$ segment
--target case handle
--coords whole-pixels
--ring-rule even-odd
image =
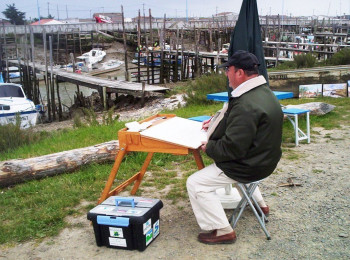
[[[132,204],[131,205],[133,209],[135,206],[134,198],[117,197],[116,197],[115,199],[115,203],[118,208],[118,203],[120,202],[124,202]]]

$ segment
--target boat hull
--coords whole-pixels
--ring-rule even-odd
[[[11,123],[16,124],[18,119],[20,119],[20,128],[27,128],[36,125],[38,116],[39,113],[34,104],[31,100],[27,99],[21,85],[10,83],[0,83],[0,125],[6,125]]]
[[[0,125],[15,124],[16,124],[17,118],[19,116],[21,124],[20,127],[21,128],[23,129],[31,127],[36,125],[38,116],[38,112],[35,110],[31,110],[33,111],[27,111],[15,113],[1,113],[0,116]]]

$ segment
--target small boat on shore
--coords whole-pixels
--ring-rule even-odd
[[[92,68],[92,65],[97,63],[101,61],[106,56],[106,52],[99,48],[93,48],[92,50],[82,55],[77,57],[77,59],[83,60],[86,66],[90,69]]]
[[[20,128],[26,128],[36,125],[38,116],[38,112],[33,102],[27,98],[21,86],[22,85],[11,83],[0,83],[0,125],[12,124],[16,124],[18,115],[21,121]]]

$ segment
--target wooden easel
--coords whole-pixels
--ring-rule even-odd
[[[98,201],[99,204],[109,197],[117,194],[124,190],[129,185],[135,182],[131,191],[131,195],[135,194],[149,165],[154,153],[166,153],[178,155],[186,155],[192,152],[194,156],[198,169],[204,168],[204,164],[199,149],[193,149],[179,145],[166,142],[143,136],[138,132],[130,132],[125,128],[118,131],[119,147],[119,152],[117,153],[115,161],[107,182],[100,198]],[[124,182],[111,190],[114,181],[124,156],[129,152],[135,152],[133,151],[142,152],[148,152],[147,156],[142,166],[140,171]],[[151,121],[153,122],[151,127],[177,116],[173,114],[157,114],[139,122],[140,123]]]

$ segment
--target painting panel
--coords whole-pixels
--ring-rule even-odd
[[[322,84],[310,84],[308,85],[300,85],[299,88],[299,98],[311,98],[322,97]]]
[[[333,97],[337,98],[342,97],[347,97],[347,84],[345,83],[338,83],[336,84],[324,84],[323,87],[323,96],[326,97]]]

